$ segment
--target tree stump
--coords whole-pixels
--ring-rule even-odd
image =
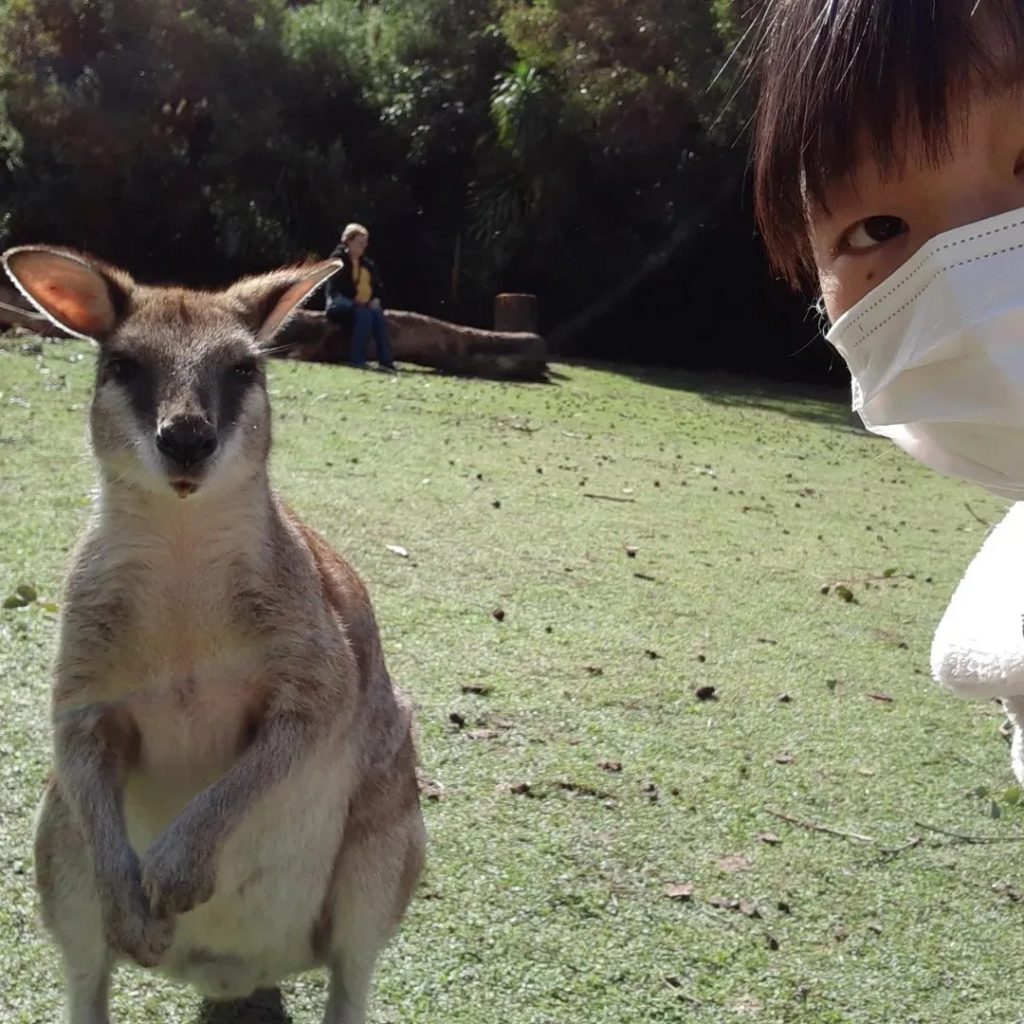
[[[538,321],[538,303],[535,295],[526,293],[501,293],[496,296],[494,302],[494,331],[499,332],[536,334]]]

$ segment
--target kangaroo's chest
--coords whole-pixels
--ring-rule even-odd
[[[131,837],[142,850],[194,796],[224,775],[252,743],[265,707],[268,686],[259,644],[248,643],[231,628],[219,628],[214,619],[204,623],[186,619],[161,637],[147,640],[132,648],[119,667],[117,686],[122,695],[118,703],[133,723],[134,749],[125,780],[125,811]]]
[[[244,626],[237,614],[238,587],[229,574],[171,553],[136,576],[131,611],[118,633],[111,670],[104,683],[105,695],[127,711],[137,734],[136,771],[174,779],[225,771],[250,741],[267,697],[266,656],[267,638]]]

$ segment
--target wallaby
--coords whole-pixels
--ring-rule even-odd
[[[3,265],[20,291],[61,328],[98,343],[98,368],[89,421],[100,481],[94,517],[75,555],[62,611],[53,693],[54,769],[38,814],[35,857],[43,920],[61,950],[65,971],[67,1024],[107,1024],[109,976],[119,961],[132,961],[191,985],[213,1000],[235,999],[317,965],[331,972],[325,1024],[362,1024],[375,960],[403,916],[423,865],[425,838],[418,796],[409,706],[389,678],[368,593],[351,567],[280,502],[269,483],[270,411],[263,361],[276,330],[340,264],[320,263],[247,278],[219,293],[138,285],[124,272],[72,251],[30,245],[5,252]]]

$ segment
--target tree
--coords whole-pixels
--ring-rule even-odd
[[[296,257],[307,247],[310,222],[317,219],[326,182],[344,180],[348,170],[343,131],[320,132],[328,107],[358,108],[359,82],[339,75],[329,90],[316,90],[315,61],[304,51],[305,65],[288,54],[290,18],[284,0],[115,0],[14,0],[2,26],[6,130],[0,134],[6,202],[4,210],[11,236],[42,238],[90,248],[155,274],[200,279]]]
[[[683,244],[678,225],[694,207],[702,209],[723,178],[742,178],[743,151],[730,149],[741,110],[730,111],[726,101],[735,83],[734,73],[718,74],[728,55],[731,7],[723,0],[714,8],[703,0],[513,0],[502,13],[501,28],[518,59],[496,79],[492,93],[493,144],[471,191],[476,233],[496,269],[522,279],[557,281],[561,310],[566,313],[617,286],[626,271],[647,259],[652,249]]]
[[[52,241],[91,249],[146,276],[210,285],[244,272],[330,250],[343,223],[355,219],[369,223],[394,296],[411,308],[485,323],[496,289],[538,292],[545,324],[568,323],[592,349],[602,321],[655,280],[704,280],[722,260],[734,274],[740,248],[749,274],[763,273],[740,192],[747,154],[737,139],[748,112],[741,61],[729,57],[744,39],[755,0],[159,0],[0,0],[0,237],[5,241]],[[679,301],[675,283],[649,293],[643,303],[655,321],[661,295]],[[707,306],[705,285],[694,308]]]

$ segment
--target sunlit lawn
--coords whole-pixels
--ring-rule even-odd
[[[294,506],[354,561],[373,591],[391,670],[416,700],[423,771],[441,798],[424,801],[431,841],[429,869],[399,938],[384,955],[376,989],[374,1020],[439,1024],[702,1021],[1009,1023],[1024,1015],[1014,980],[1024,956],[1024,846],[957,842],[923,827],[1023,839],[1024,812],[1003,795],[1012,782],[996,705],[961,703],[937,690],[926,673],[930,634],[959,575],[1003,506],[979,492],[925,473],[885,443],[848,429],[841,396],[758,391],[741,382],[561,365],[552,385],[506,385],[409,372],[396,380],[342,369],[278,363],[271,367],[276,420],[275,480]],[[42,603],[0,613],[3,713],[0,720],[0,1021],[36,1024],[60,1019],[57,959],[36,921],[31,883],[31,816],[48,768],[47,667],[54,646],[62,567],[87,515],[92,474],[83,427],[93,359],[87,345],[26,346],[23,339],[0,348],[0,597],[31,583]],[[123,970],[115,986],[115,1022],[194,1022],[198,999],[139,971]],[[324,981],[313,974],[286,986],[295,1024],[319,1021]],[[845,834],[800,827],[778,814]]]

